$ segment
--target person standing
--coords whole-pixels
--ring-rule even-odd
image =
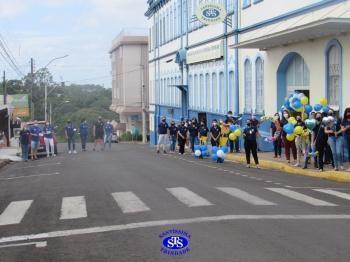
[[[305,130],[307,129],[305,124],[301,116],[298,115],[296,118],[297,122],[298,123],[294,126],[296,127],[300,127],[303,129],[303,133],[296,135],[295,141],[297,152],[297,163],[293,166],[297,167],[301,167],[301,162],[303,155],[303,151],[304,153],[307,149],[307,142],[308,142],[304,135],[303,135]]]
[[[22,153],[22,160],[26,162],[28,161],[29,149],[30,133],[26,126],[24,126],[22,130],[20,132],[20,142]]]
[[[176,126],[174,121],[172,121],[170,127],[169,126],[170,142],[171,140],[170,152],[173,153],[175,152],[176,145],[177,139],[177,134],[178,130],[177,126]]]
[[[191,151],[193,155],[194,153],[194,147],[197,143],[198,145],[198,136],[199,128],[196,119],[192,119],[192,120],[188,129],[190,137]]]
[[[285,148],[285,152],[286,158],[289,164],[291,162],[290,159],[290,151],[292,151],[294,161],[298,160],[297,159],[297,151],[295,141],[289,141],[287,138],[287,134],[283,129],[283,127],[289,123],[288,120],[290,116],[288,111],[284,110],[283,113],[282,122],[281,120],[282,134],[282,140]]]
[[[343,130],[344,142],[345,148],[347,148],[348,156],[348,160],[350,163],[350,107],[348,108],[346,108],[344,112],[344,117],[341,123],[341,126]],[[350,169],[346,170],[350,172]]]
[[[104,126],[104,150],[106,146],[107,143],[109,147],[109,150],[111,150],[112,137],[113,133],[113,125],[109,122],[111,121],[107,121],[105,125]]]
[[[312,138],[314,149],[315,147],[316,152],[318,152],[317,161],[318,165],[317,165],[320,172],[323,172],[324,166],[324,156],[325,150],[328,140],[328,136],[325,132],[325,126],[323,122],[322,123],[323,117],[322,113],[318,112],[317,112],[315,116],[316,121],[317,123],[314,129],[313,130]]]
[[[31,135],[31,160],[36,160],[38,159],[37,155],[37,151],[40,143],[40,134],[42,131],[38,124],[38,121],[36,120],[35,119],[33,127],[32,125],[29,130]]]
[[[274,119],[272,123],[271,121],[270,130],[274,148],[274,158],[278,158],[277,157],[281,158],[282,152],[282,143],[281,134],[282,130],[280,117],[278,112],[274,115]]]
[[[185,152],[185,146],[187,138],[187,134],[188,130],[185,124],[185,121],[182,121],[178,128],[177,134],[177,138],[179,147],[179,154],[183,155]]]
[[[224,123],[230,127],[232,125],[237,125],[238,123],[237,118],[233,116],[233,115],[232,111],[228,111],[226,118]],[[239,137],[237,137],[235,141],[233,141],[229,140],[230,153],[233,153],[234,149],[238,154],[240,152],[239,143]]]
[[[214,119],[211,126],[210,131],[211,143],[212,147],[216,146],[217,148],[219,145],[221,134],[221,128],[219,127],[216,119]]]
[[[81,141],[82,151],[86,151],[86,146],[88,135],[88,131],[89,127],[87,122],[84,118],[83,120],[82,118],[79,130],[80,134]]]
[[[257,168],[259,168],[259,162],[257,152],[257,138],[259,135],[258,129],[256,126],[252,126],[252,124],[251,120],[247,120],[247,127],[244,129],[243,134],[245,151],[246,155],[247,167],[250,168],[250,154],[252,153],[255,163]]]
[[[46,149],[47,158],[49,158],[51,153],[51,156],[55,157],[54,141],[53,137],[54,133],[54,129],[53,128],[48,121],[47,123],[46,121],[44,128],[43,127],[44,138]]]
[[[68,141],[68,153],[71,154],[73,148],[73,153],[76,154],[77,154],[77,152],[75,146],[75,139],[76,131],[77,131],[73,124],[69,119],[65,128],[65,132],[66,138]]]
[[[104,123],[101,116],[99,116],[97,122],[94,124],[93,128],[94,144],[93,151],[95,151],[98,143],[101,147],[101,151],[103,151],[104,137]]]
[[[343,162],[344,154],[344,150],[343,145],[344,147],[343,134],[345,130],[341,126],[341,125],[340,121],[338,119],[331,116],[329,119],[330,120],[325,129],[325,133],[328,135],[328,145],[330,146],[333,158],[334,168],[335,171],[342,170],[344,170]]]
[[[200,123],[199,132],[199,140],[201,144],[202,145],[206,145],[208,140],[208,136],[209,130],[203,121]]]
[[[163,149],[163,153],[166,154],[166,149],[165,147],[167,143],[167,139],[169,135],[169,126],[167,122],[165,117],[162,117],[162,119],[158,126],[158,140],[157,149],[157,153],[160,153],[160,148],[162,145]]]

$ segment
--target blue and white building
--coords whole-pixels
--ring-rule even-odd
[[[247,117],[253,113],[260,115],[272,115],[279,110],[286,96],[293,91],[302,91],[310,97],[311,104],[315,104],[323,97],[327,97],[331,106],[341,112],[350,102],[350,0],[202,0],[149,0],[146,15],[149,19],[150,126],[152,143],[156,143],[156,130],[160,117],[164,115],[177,121],[182,117],[195,117],[206,118],[208,124],[213,118],[223,118],[228,110]],[[204,25],[195,19],[196,11],[201,3],[220,3],[226,10],[227,15],[224,22],[211,25]],[[187,59],[182,63],[178,64],[182,59]]]

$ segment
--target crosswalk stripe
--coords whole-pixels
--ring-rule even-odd
[[[301,201],[314,206],[337,206],[337,205],[332,203],[317,199],[298,192],[283,188],[266,188],[269,190],[278,193],[282,195],[296,200]]]
[[[341,198],[348,200],[350,200],[350,194],[345,193],[329,189],[314,189],[312,190],[324,193],[335,196]]]
[[[115,192],[117,193],[112,193],[113,198],[121,209],[123,213],[134,213],[138,212],[149,211],[150,209],[143,201],[132,192]]]
[[[0,216],[0,226],[6,225],[19,224],[30,207],[33,201],[34,200],[28,200],[24,201],[19,201],[11,202],[7,207],[2,213]]]
[[[210,206],[213,205],[213,204],[204,198],[200,196],[186,188],[182,187],[179,187],[175,188],[167,188],[168,191],[176,198],[181,202],[188,206],[189,207]]]
[[[60,218],[61,220],[72,219],[83,218],[87,217],[86,203],[85,198],[84,196],[77,196],[73,197],[65,197],[62,199],[61,214]]]
[[[256,196],[248,193],[242,190],[236,188],[230,187],[217,187],[217,189],[232,196],[237,198],[254,205],[276,205],[275,203],[271,202]]]

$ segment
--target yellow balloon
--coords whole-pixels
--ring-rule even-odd
[[[305,106],[306,105],[307,105],[309,101],[308,97],[304,96],[305,97],[302,97],[300,101],[301,101],[301,104]]]
[[[303,132],[303,127],[301,126],[297,126],[296,128],[295,126],[294,133],[297,135],[301,135]]]
[[[320,100],[320,104],[323,106],[324,106],[328,105],[328,101],[327,98],[323,98]]]
[[[294,141],[295,137],[295,135],[293,134],[287,134],[286,139],[291,142]]]
[[[237,139],[237,135],[236,137],[235,133],[231,133],[229,136],[229,138],[231,141],[235,141]]]
[[[219,142],[219,143],[221,147],[226,145],[227,144],[228,138],[226,137],[220,137]]]
[[[295,117],[290,117],[288,120],[288,122],[294,124],[292,125],[296,125],[297,121],[296,121]]]
[[[241,136],[242,133],[240,129],[236,129],[234,132],[235,136],[237,137]]]

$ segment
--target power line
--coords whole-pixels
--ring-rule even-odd
[[[3,58],[16,73],[17,75],[21,77],[25,75],[24,74],[20,69],[18,65],[16,60],[8,47],[5,40],[4,39],[0,33],[0,47],[3,51],[5,53],[0,52],[0,53]]]

